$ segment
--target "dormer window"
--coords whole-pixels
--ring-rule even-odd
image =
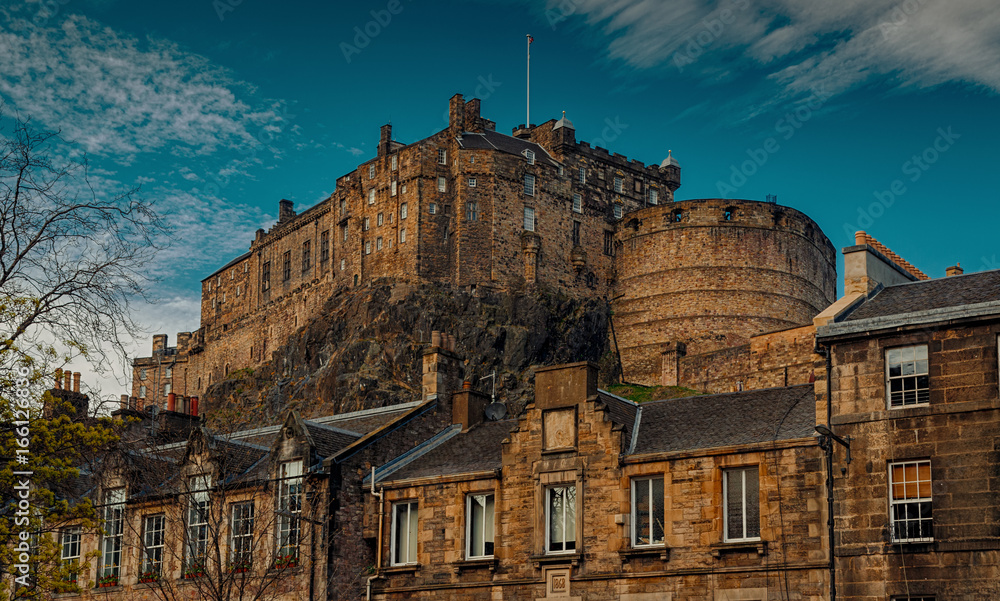
[[[527,149],[522,152],[528,163],[531,165],[535,164],[535,154],[531,149]]]

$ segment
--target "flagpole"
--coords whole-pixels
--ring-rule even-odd
[[[526,34],[527,40],[527,84],[526,91],[527,89],[526,97],[526,128],[530,128],[530,48],[532,37],[530,34]]]

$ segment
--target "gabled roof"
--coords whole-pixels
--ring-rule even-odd
[[[816,410],[813,384],[795,386],[647,402],[641,405],[641,418],[632,455],[663,452],[696,450],[737,445],[746,445],[813,436]]]
[[[873,318],[895,316],[903,314],[996,301],[1000,301],[1000,269],[935,279],[910,282],[886,287],[862,304],[848,315],[844,321],[856,321]]]
[[[323,458],[330,457],[360,438],[362,434],[348,431],[314,422],[307,420],[303,420],[315,446],[316,453]]]
[[[600,401],[605,404],[612,422],[623,427],[623,434],[622,441],[623,447],[622,452],[626,452],[631,448],[633,432],[635,428],[636,420],[640,410],[638,404],[603,390],[598,390],[598,396]]]
[[[523,155],[524,150],[530,150],[535,153],[536,162],[543,161],[553,166],[559,165],[543,147],[536,143],[510,136],[494,131],[485,131],[480,133],[464,132],[458,139],[459,146],[466,149],[492,149],[514,155]]]
[[[502,442],[517,424],[515,418],[492,422],[484,422],[476,425],[463,432],[450,437],[412,462],[396,471],[386,478],[389,482],[426,477],[455,475],[497,470],[502,466]]]

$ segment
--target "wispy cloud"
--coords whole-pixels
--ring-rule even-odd
[[[727,79],[747,69],[760,69],[785,98],[799,96],[821,87],[834,95],[877,80],[891,88],[909,87],[924,88],[951,82],[963,82],[994,92],[1000,92],[1000,14],[991,0],[844,0],[835,3],[803,2],[796,0],[723,0],[719,2],[679,0],[668,5],[652,0],[574,0],[575,14],[607,38],[607,56],[639,69],[673,68],[701,79]],[[565,0],[549,0],[550,11],[563,4]]]
[[[199,55],[187,52],[172,42],[151,37],[144,40],[125,35],[84,16],[72,15],[37,26],[30,19],[31,13],[25,7],[0,9],[0,56],[4,57],[0,77],[0,95],[8,104],[46,126],[61,130],[63,135],[94,155],[109,156],[128,164],[137,154],[181,148],[192,155],[205,155],[220,150],[234,150],[255,144],[261,133],[280,130],[284,120],[279,102],[253,100],[255,89]]]

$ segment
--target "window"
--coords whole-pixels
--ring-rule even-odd
[[[79,566],[81,543],[81,529],[78,527],[73,527],[62,531],[60,537],[60,560],[63,567],[68,570],[74,570]],[[65,578],[67,582],[76,582],[78,574],[74,571],[68,573]]]
[[[436,203],[431,202],[433,203],[429,203],[429,214],[433,215],[437,214],[437,207]]]
[[[578,180],[580,184],[586,184],[586,168],[582,167],[580,168],[579,169],[578,176]]]
[[[241,289],[242,291],[241,285],[237,285],[236,291],[236,295],[237,297],[241,296]]]
[[[671,212],[671,222],[683,222],[683,210],[677,209]]]
[[[531,150],[526,149],[523,153],[528,163],[532,165],[535,164],[535,153]]]
[[[262,272],[261,276],[262,284],[262,290],[267,291],[270,287],[270,262],[265,262],[262,267]]]
[[[381,250],[383,245],[383,238],[381,237],[377,237],[376,242],[376,250]]]
[[[165,525],[165,514],[159,514],[146,516],[143,523],[143,529],[142,562],[140,576],[140,581],[149,578],[160,576],[164,557]]]
[[[446,178],[440,175],[437,179],[437,190],[442,193],[446,191]]]
[[[254,522],[254,513],[255,507],[253,501],[233,504],[231,509],[230,532],[230,562],[232,571],[247,571],[252,565],[252,557]]]
[[[928,365],[926,344],[907,347],[888,349],[886,353],[887,386],[890,408],[896,408],[927,403],[929,399]]]
[[[407,186],[404,182],[401,187],[401,192],[405,194],[407,191]]]
[[[291,277],[291,251],[286,251],[283,255],[283,281],[288,281]]]
[[[658,190],[655,188],[648,188],[648,195],[649,203],[653,205],[658,205]]]
[[[169,382],[164,384],[164,391],[163,393],[165,396],[170,394],[172,390],[172,386]]]
[[[330,241],[329,230],[325,230],[321,232],[320,239],[320,263],[325,264],[329,259]]]
[[[342,235],[342,239],[345,243],[346,242],[348,241],[348,227],[347,225],[342,225],[344,226],[341,226]]]
[[[364,254],[366,255],[371,254],[371,241],[366,241],[364,244]]]
[[[615,219],[621,219],[623,215],[623,205],[616,203],[613,206],[613,215]]]
[[[374,179],[375,175],[375,166],[376,165],[373,164],[369,165],[369,179]]]
[[[614,256],[614,252],[615,248],[614,243],[614,236],[613,231],[605,230],[604,235],[604,244],[603,246],[604,254],[610,256]]]
[[[346,199],[342,199],[339,201],[339,205],[340,215],[344,216],[347,212],[347,206]]]
[[[147,395],[147,389],[146,385],[141,385],[139,388],[139,397],[143,399],[145,399]]]
[[[417,541],[418,535],[417,502],[394,503],[392,510],[393,514],[392,518],[391,539],[392,554],[391,561],[393,565],[412,564],[417,562]]]
[[[290,560],[298,557],[298,549],[300,530],[299,514],[301,513],[302,483],[302,461],[283,462],[280,467],[278,494],[277,553],[279,559],[286,558]]]
[[[534,196],[535,192],[535,176],[531,174],[525,174],[524,179],[524,194],[528,196]]]
[[[166,366],[164,372],[164,377],[167,378],[171,378],[172,376],[172,366]]]
[[[376,190],[373,188],[369,190],[368,197],[368,204],[371,205],[375,204],[375,202]]]
[[[468,178],[468,187],[473,188],[477,187],[477,179],[475,178]]]
[[[390,169],[394,171],[397,169],[397,155],[392,155],[390,161]]]
[[[724,210],[723,217],[724,221],[731,221],[733,217],[734,213],[734,209],[731,207],[729,207]]]
[[[576,220],[572,221],[572,241],[574,246],[580,246],[581,226],[581,222]]]
[[[401,229],[399,235],[399,242],[401,243],[405,243],[406,241],[406,229]]]
[[[184,555],[185,565],[185,574],[196,575],[204,571],[207,556],[209,537],[208,525],[210,494],[209,490],[209,480],[207,476],[196,476],[189,479],[189,494],[187,522],[187,537]]]
[[[619,194],[623,193],[624,181],[622,177],[615,176],[614,181],[614,192]]]
[[[582,198],[581,194],[576,193],[573,194],[573,198],[572,211],[578,213],[582,213]]]
[[[759,540],[760,532],[759,507],[759,479],[757,466],[739,468],[723,470],[724,479],[723,484],[725,523],[725,541]]]
[[[641,193],[643,189],[643,183],[640,179],[635,179],[634,182],[634,191],[637,193]]]
[[[392,181],[390,185],[390,192],[393,197],[397,195],[397,183],[396,181]]]
[[[632,481],[632,543],[634,547],[664,544],[664,481],[663,476],[656,477],[636,479]]]
[[[311,241],[307,240],[308,241],[303,242],[302,249],[302,268],[303,272],[308,271],[311,267]]]
[[[384,222],[384,214],[380,212],[380,213],[377,214],[377,226],[382,226]]]
[[[447,165],[447,150],[442,148],[438,149],[438,163],[443,165]]]
[[[890,464],[890,513],[892,542],[928,542],[933,540],[932,518],[931,466],[929,460],[899,462]]]
[[[104,533],[101,546],[101,563],[98,570],[98,576],[120,576],[124,520],[125,488],[113,488],[104,492],[103,525]]]
[[[340,262],[340,270],[343,271],[345,270],[346,266],[346,260],[342,258]]]
[[[494,555],[494,494],[472,494],[467,496],[466,520],[467,524],[466,540],[467,542],[466,559],[489,557]]]
[[[147,379],[147,370],[144,368],[140,370],[139,375],[140,379],[143,380]]]
[[[407,217],[407,203],[403,202],[405,203],[401,203],[400,208],[400,219],[406,219]]]
[[[606,175],[605,174],[605,169],[602,168],[597,170],[598,178],[600,180],[605,180]]]
[[[362,223],[362,231],[368,231],[370,228],[370,220],[368,217],[364,217]]]
[[[466,205],[466,220],[470,222],[475,222],[478,218],[478,202],[468,202]]]
[[[549,487],[546,491],[546,552],[553,553],[573,552],[576,548],[576,489],[575,485]]]
[[[535,231],[535,212],[533,208],[529,207],[525,207],[523,215],[523,227],[525,231]]]

